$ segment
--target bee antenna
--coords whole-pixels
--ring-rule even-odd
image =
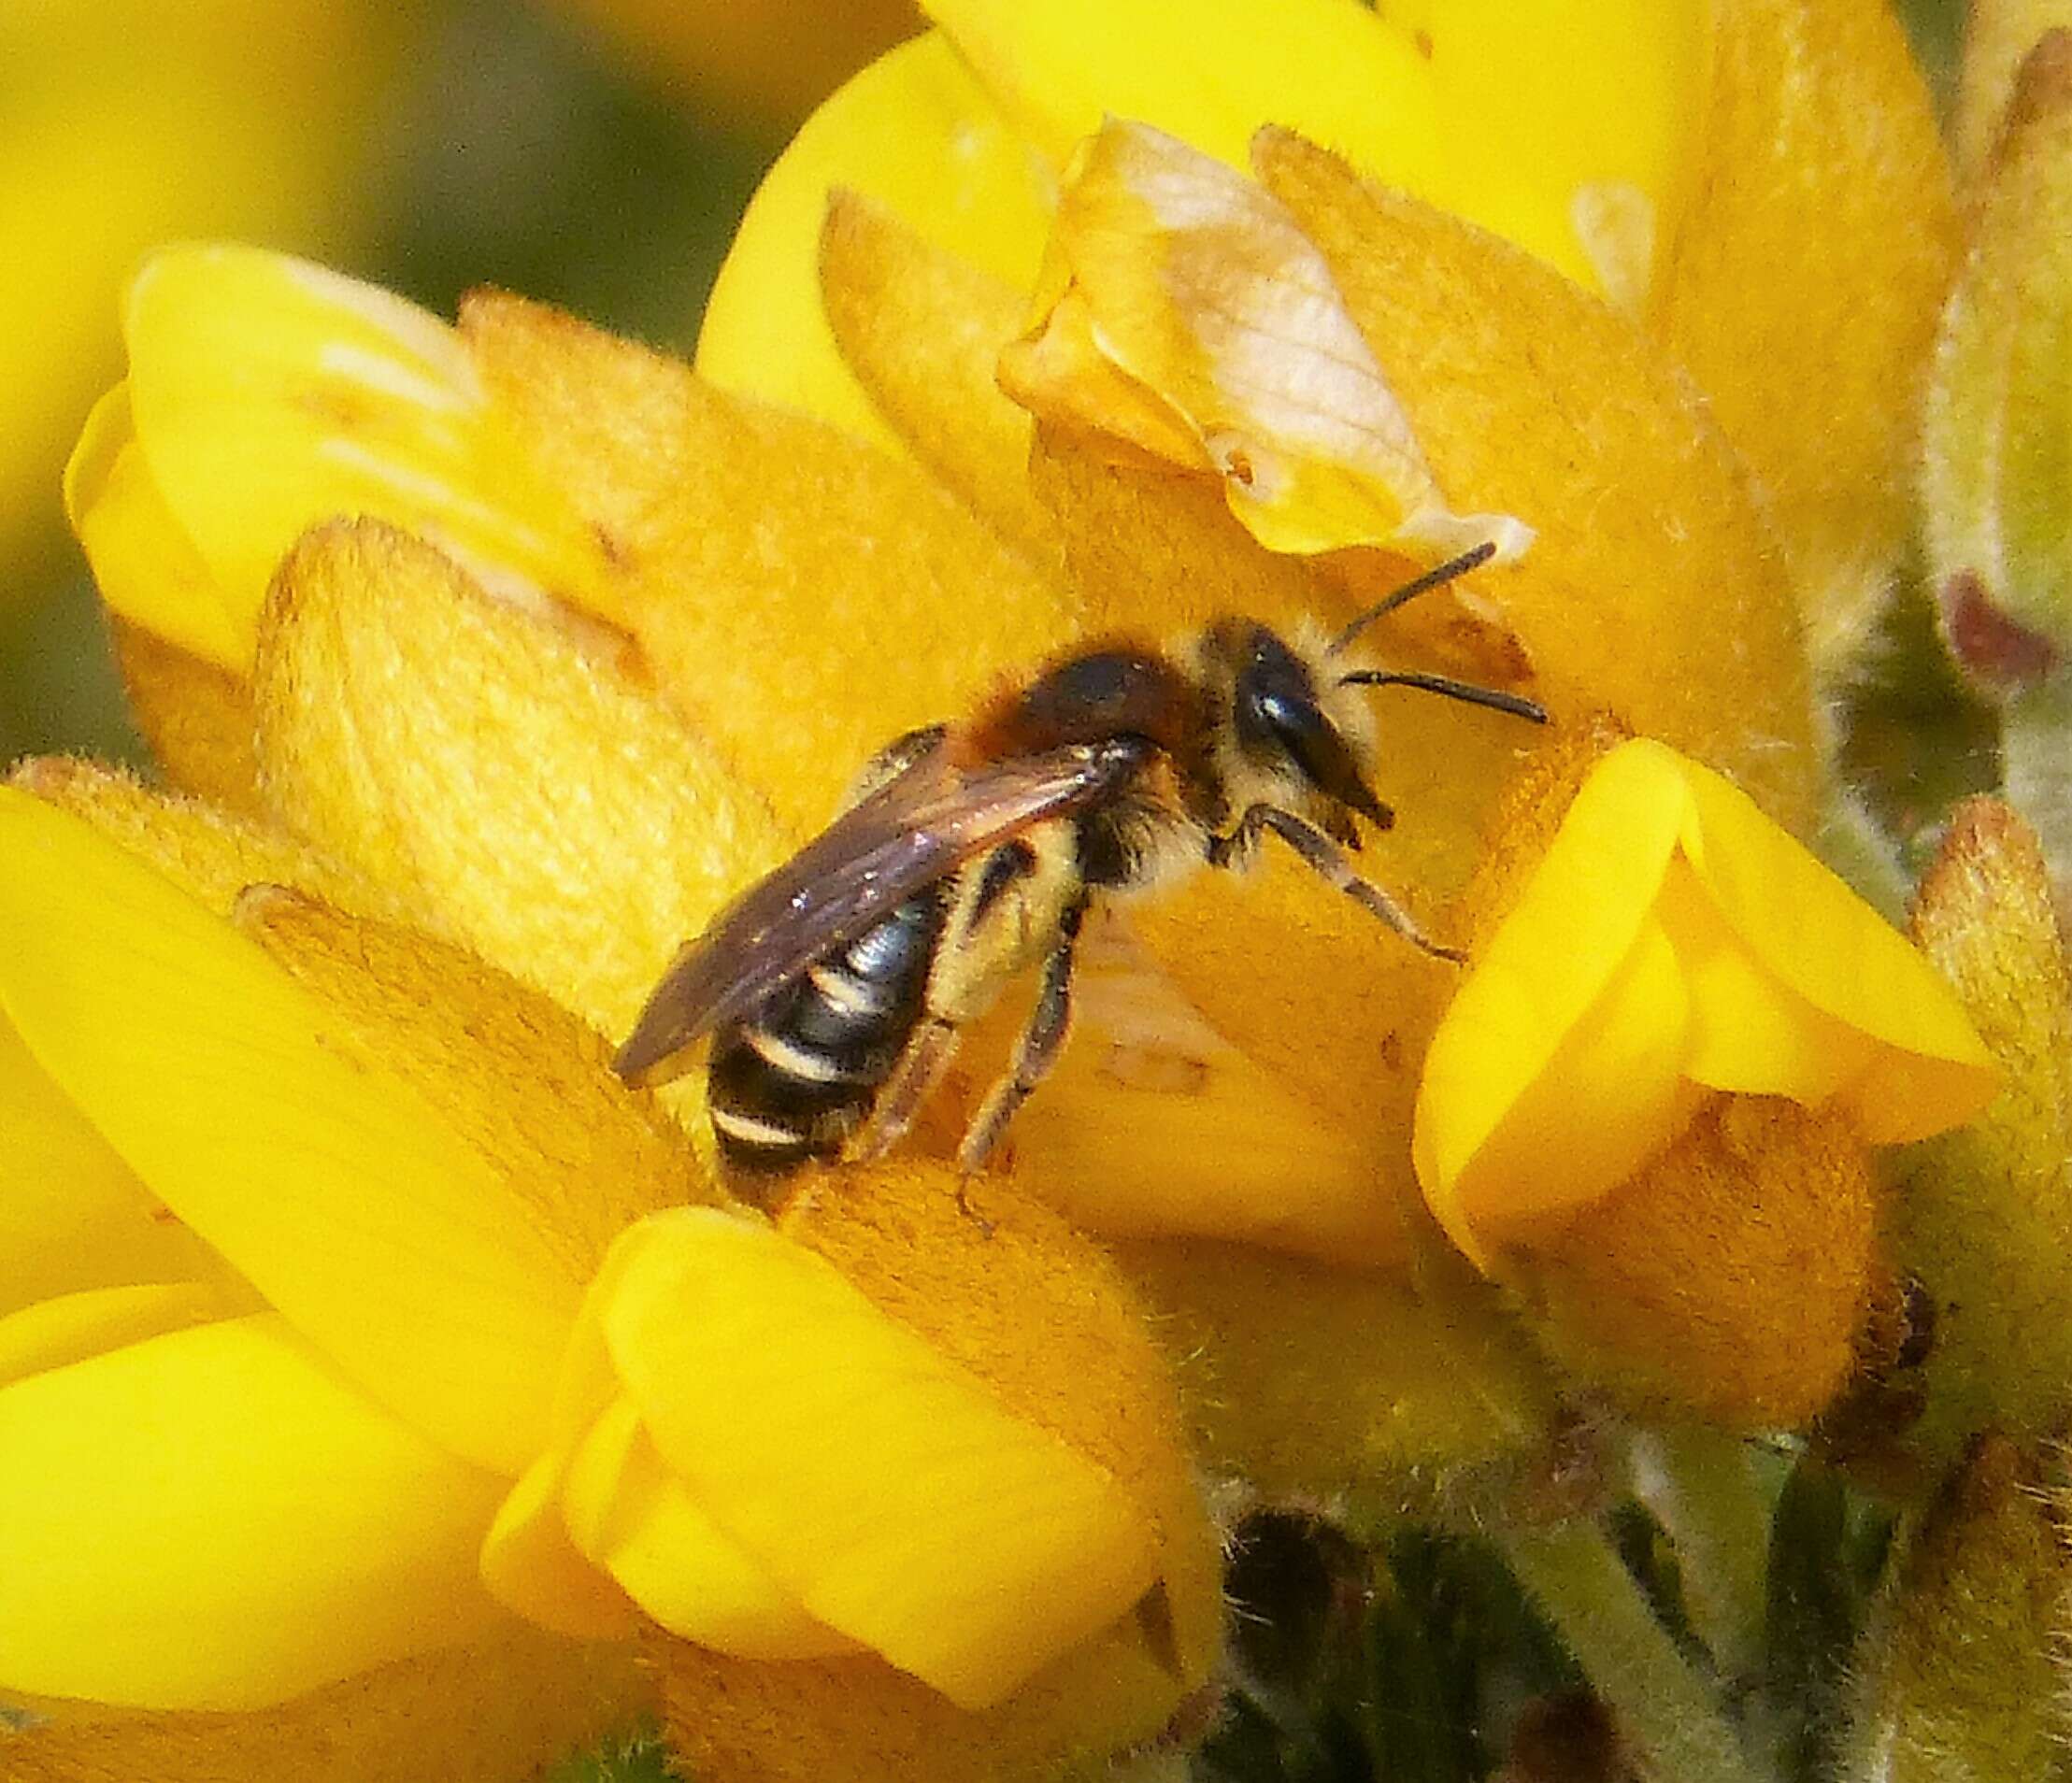
[[[1444,677],[1418,673],[1359,669],[1340,677],[1337,685],[1404,686],[1429,692],[1526,719],[1536,723],[1547,723],[1549,716],[1544,707],[1530,699]]]
[[[1421,594],[1456,579],[1488,562],[1496,552],[1493,541],[1487,541],[1429,571],[1399,588],[1356,618],[1330,642],[1325,652],[1326,657],[1335,657],[1350,646],[1367,626]]]

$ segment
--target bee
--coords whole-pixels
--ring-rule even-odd
[[[622,1078],[642,1086],[681,1076],[708,1034],[708,1110],[721,1157],[752,1198],[809,1160],[878,1157],[904,1135],[949,1064],[959,1035],[1022,971],[1039,969],[1038,993],[1007,1070],[982,1102],[958,1149],[961,1169],[976,1173],[1057,1056],[1066,1034],[1077,941],[1095,901],[1142,897],[1195,868],[1241,869],[1269,834],[1408,942],[1441,959],[1461,957],[1425,936],[1389,893],[1353,871],[1361,824],[1386,831],[1393,817],[1368,783],[1375,737],[1358,688],[1415,688],[1543,723],[1547,713],[1530,699],[1433,675],[1335,665],[1372,621],[1489,560],[1487,544],[1402,586],[1331,638],[1289,637],[1256,620],[1224,617],[1172,650],[1127,639],[1096,641],[1050,663],[963,724],[937,724],[900,737],[870,763],[845,809],[797,854],[736,899],[670,964],[613,1062]]]

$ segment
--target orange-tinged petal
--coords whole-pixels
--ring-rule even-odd
[[[1027,481],[1032,418],[1000,390],[996,377],[1000,350],[1027,326],[1027,293],[932,242],[883,206],[852,191],[831,193],[820,255],[823,309],[844,361],[908,451],[967,506],[1035,564],[1055,564],[1060,541]]]
[[[1525,549],[1531,530],[1508,517],[1453,514],[1432,478],[1402,408],[1338,295],[1324,260],[1279,203],[1242,175],[1171,136],[1139,124],[1108,122],[1079,155],[1061,201],[1049,278],[1060,291],[1040,329],[1001,356],[1002,386],[1041,418],[1113,434],[1159,457],[1219,478],[1233,512],[1271,550],[1311,553],[1352,546],[1381,546],[1438,561],[1488,540],[1505,561]]]
[[[603,1032],[623,1034],[673,954],[741,883],[781,858],[777,830],[764,807],[736,785],[708,748],[626,674],[539,622],[489,600],[435,549],[374,521],[315,532],[286,563],[254,665],[264,773],[274,801],[302,831],[392,892],[413,920],[543,990]]]
[[[1055,0],[1037,6],[997,0],[931,0],[928,7],[1007,115],[1056,164],[1110,116],[1142,120],[1239,167],[1254,129],[1277,122],[1341,149],[1360,170],[1498,231],[1586,284],[1593,271],[1572,222],[1574,193],[1584,183],[1625,182],[1652,196],[1673,197],[1683,166],[1684,114],[1702,72],[1704,12],[1696,7],[1628,4],[1582,10],[1550,0],[1516,7],[1480,0],[1375,9],[1338,0],[1287,0],[1266,11],[1236,0],[1198,0],[1180,9],[1151,0]]]
[[[580,497],[586,516],[610,535],[622,559],[630,626],[666,696],[800,838],[823,827],[865,761],[906,730],[970,712],[1003,674],[1023,670],[1084,634],[1069,594],[1005,546],[918,467],[865,447],[834,427],[714,390],[679,364],[537,306],[507,300],[467,306],[469,342],[536,453]],[[600,388],[635,411],[631,426],[589,399]],[[947,637],[955,649],[922,648]]]
[[[156,1708],[257,1708],[389,1660],[482,1634],[504,1619],[475,1578],[475,1548],[499,1491],[498,1481],[448,1454],[345,1383],[283,1320],[266,1314],[179,1332],[20,1381],[0,1391],[1,1682],[23,1690]]]
[[[1742,468],[1681,372],[1629,321],[1501,243],[1408,198],[1363,184],[1341,160],[1283,133],[1265,131],[1255,149],[1261,177],[1326,255],[1337,288],[1400,400],[1439,487],[1463,506],[1516,515],[1539,530],[1533,550],[1512,567],[1481,574],[1476,584],[1536,671],[1539,694],[1556,714],[1586,706],[1609,708],[1627,725],[1729,773],[1786,826],[1804,833],[1813,818],[1818,764],[1801,624],[1791,587]],[[1706,653],[1706,673],[1691,673],[1694,639]]]
[[[1909,461],[1922,378],[1957,245],[1954,208],[1934,108],[1895,10],[1883,0],[1731,0],[1705,9],[1714,65],[1682,122],[1699,156],[1688,208],[1666,228],[1650,329],[1706,392],[1719,423],[1763,484],[1799,586],[1814,663],[1832,671],[1861,645],[1910,521]],[[1808,392],[1817,389],[1819,421],[1808,425]]]
[[[110,611],[107,616],[109,639],[121,678],[130,718],[143,736],[165,783],[229,810],[256,814],[264,808],[258,788],[253,744],[255,720],[249,688],[242,677],[164,639],[149,629]]]
[[[877,1307],[823,1259],[750,1220],[688,1208],[646,1221],[623,1241],[633,1252],[598,1316],[614,1361],[662,1457],[717,1523],[762,1559],[807,1610],[969,1708],[990,1705],[1129,1608],[1159,1576],[1160,1536],[1115,1478],[1057,1436],[1006,1411],[982,1383]]]
[[[27,1376],[221,1316],[225,1308],[214,1289],[198,1282],[188,1281],[97,1289],[69,1293],[36,1303],[0,1319],[0,1387]]]
[[[318,899],[279,887],[261,886],[240,897],[234,914],[238,925],[334,1016],[333,1045],[407,1080],[430,1110],[489,1165],[572,1281],[588,1281],[621,1231],[643,1215],[669,1205],[714,1200],[717,1191],[682,1132],[651,1097],[630,1090],[609,1068],[609,1042],[552,1000],[464,951],[414,930],[344,914]]]
[[[156,501],[122,481],[123,451],[107,449],[121,414],[107,410],[84,441],[74,502],[82,534],[103,537],[102,591],[116,610],[236,673],[247,667],[264,592],[282,554],[307,527],[334,514],[378,514],[436,538],[506,598],[539,606],[553,597],[608,616],[616,609],[607,563],[596,542],[550,485],[533,474],[491,410],[459,338],[436,319],[381,291],[301,262],[244,248],[168,249],[148,264],[131,288],[124,321],[132,364],[127,385],[133,443]],[[155,545],[167,514],[192,543],[163,576],[152,567]],[[189,617],[193,559],[206,565],[215,611]],[[96,491],[118,504],[106,514],[84,501]]]
[[[0,1755],[11,1783],[105,1783],[116,1777],[149,1778],[154,1783],[245,1783],[246,1779],[289,1776],[306,1783],[508,1783],[653,1717],[655,1686],[631,1642],[570,1642],[511,1621],[486,1639],[395,1661],[268,1707],[265,1713],[114,1711],[43,1698],[25,1703],[31,1723],[22,1730],[0,1729]]]
[[[717,279],[705,314],[696,359],[698,372],[720,387],[811,414],[858,436],[896,448],[896,440],[845,367],[822,313],[815,271],[829,192],[838,184],[877,199],[932,241],[1023,291],[1034,278],[1049,221],[1049,173],[993,105],[945,37],[933,31],[889,52],[849,81],[806,122],[759,188]]]
[[[579,1291],[506,1186],[396,1078],[364,1062],[341,1058],[326,1035],[335,1020],[249,942],[164,878],[77,820],[13,789],[0,790],[0,927],[39,939],[0,959],[0,1004],[39,1063],[149,1187],[371,1394],[461,1454],[515,1474],[537,1448],[555,1366]]]

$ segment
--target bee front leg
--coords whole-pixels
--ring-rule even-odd
[[[959,1168],[967,1176],[980,1171],[1014,1115],[1047,1075],[1062,1045],[1069,1023],[1071,985],[1078,938],[1088,906],[1083,899],[1068,905],[1059,916],[1057,939],[1044,963],[1042,981],[1034,1011],[1019,1041],[1012,1069],[993,1087],[966,1133],[958,1153]]]
[[[1242,866],[1249,860],[1262,834],[1269,831],[1283,838],[1314,871],[1410,943],[1434,957],[1458,963],[1466,959],[1465,953],[1431,940],[1390,894],[1355,872],[1341,847],[1322,831],[1294,814],[1268,804],[1255,804],[1247,809],[1229,836],[1210,836],[1206,849],[1209,863],[1220,867]]]

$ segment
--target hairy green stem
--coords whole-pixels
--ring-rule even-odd
[[[1650,1607],[1637,1583],[1597,1524],[1579,1519],[1542,1529],[1504,1531],[1498,1538],[1520,1581],[1553,1619],[1596,1691],[1611,1706],[1626,1734],[1636,1742],[1653,1774],[1681,1783],[1769,1783],[1742,1749],[1710,1686],[1691,1668]]]
[[[2038,684],[2008,700],[2002,708],[2002,746],[2004,782],[2008,800],[2036,830],[2042,847],[2061,920],[2072,906],[2072,678],[2060,676]]]
[[[1632,1443],[1631,1466],[1635,1494],[1652,1513],[1674,1543],[1691,1623],[1729,1679],[1752,1678],[1762,1664],[1767,1607],[1768,1555],[1775,1496],[1747,1445],[1735,1435],[1698,1425],[1642,1432]]]

